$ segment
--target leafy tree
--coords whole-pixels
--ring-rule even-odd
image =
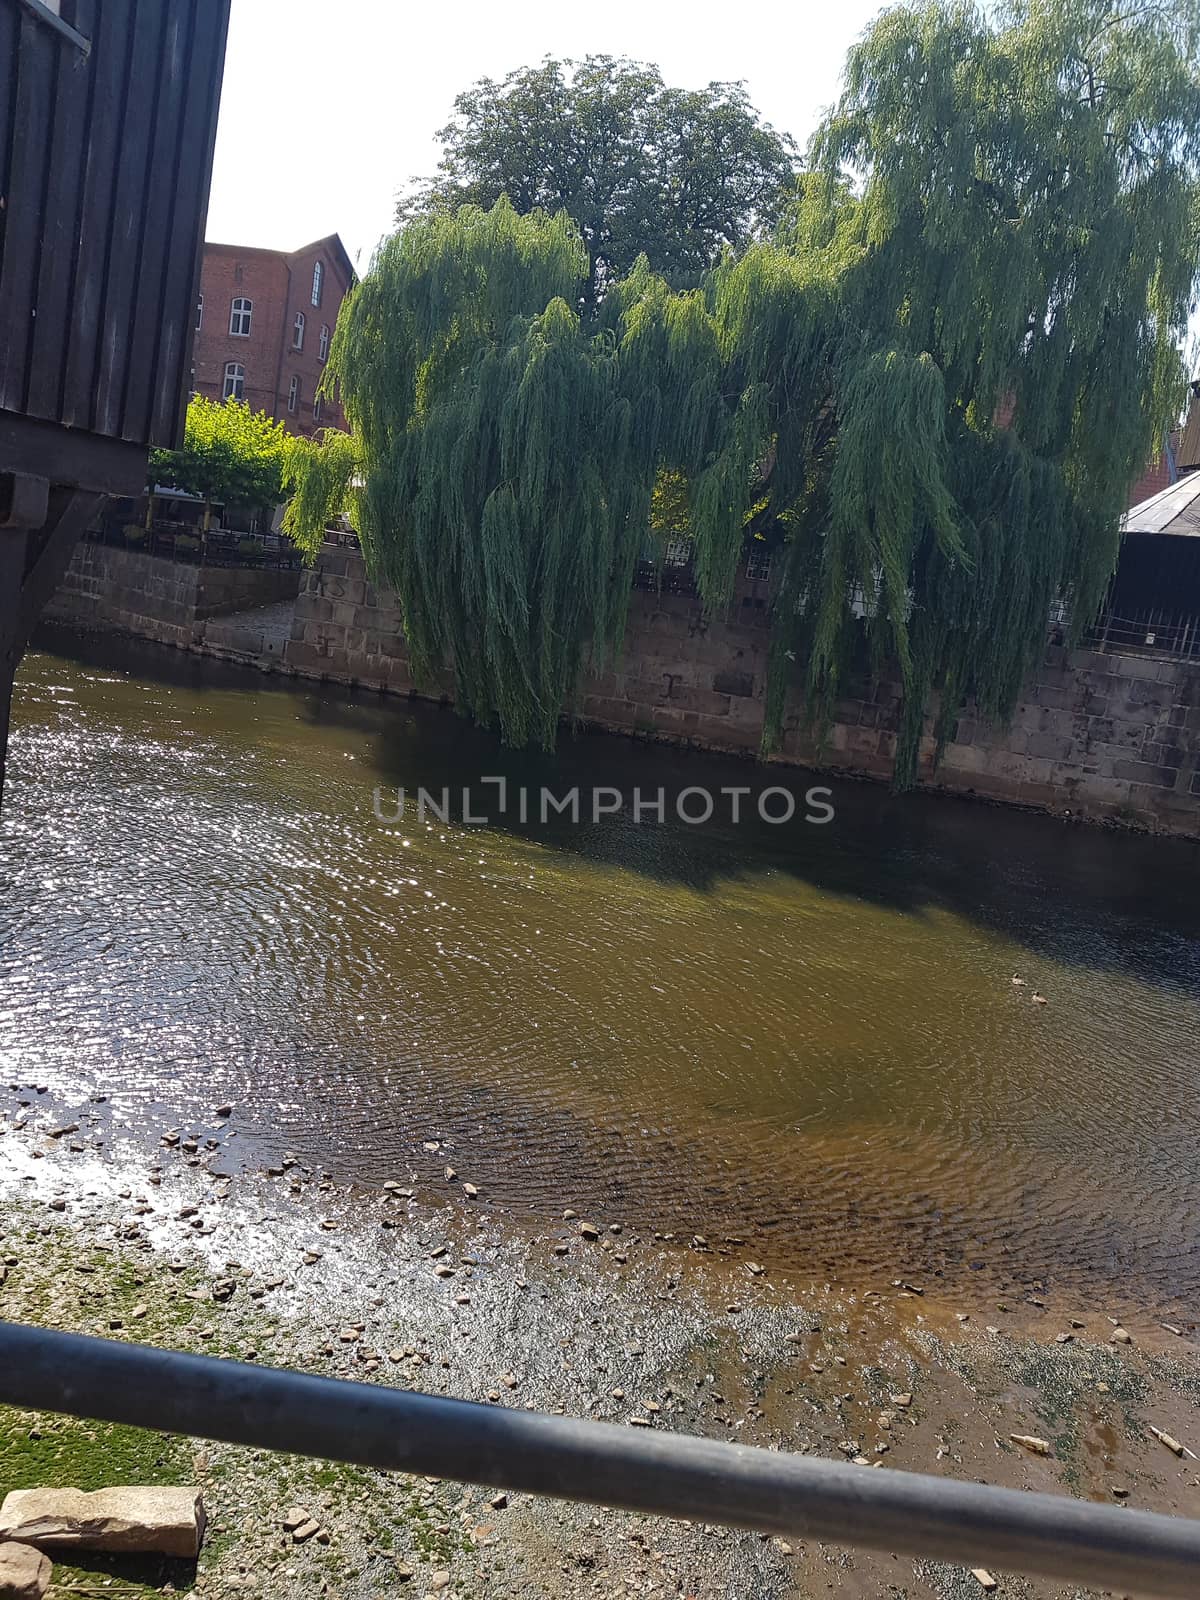
[[[282,422],[275,421],[264,412],[253,412],[246,402],[231,399],[221,403],[196,394],[189,403],[182,448],[178,451],[156,450],[150,456],[150,483],[168,484],[205,499],[204,530],[210,528],[213,500],[228,501],[259,508],[275,506],[284,498],[284,480],[288,454],[293,442]]]
[[[485,78],[456,98],[454,119],[437,134],[444,146],[439,175],[399,203],[400,221],[467,203],[486,210],[505,194],[519,213],[565,210],[577,223],[588,250],[589,268],[583,296],[590,303],[644,251],[653,268],[675,283],[692,282],[728,248],[739,249],[778,215],[794,171],[792,142],[760,121],[740,83],[712,83],[700,91],[666,87],[656,66],[605,56],[590,56],[581,62],[553,60],[511,73],[501,83]]]
[[[799,200],[777,239],[722,260],[697,290],[677,292],[641,258],[593,307],[577,308],[592,265],[587,244],[565,214],[519,216],[506,201],[415,221],[386,243],[340,315],[330,361],[353,433],[309,459],[295,527],[309,539],[347,491],[373,568],[399,591],[418,668],[454,661],[462,704],[515,741],[551,741],[584,666],[619,646],[634,563],[655,509],[683,478],[700,589],[711,608],[727,603],[748,528],[778,548],[766,743],[779,739],[788,689],[801,687],[817,720],[828,713],[856,649],[901,678],[905,696],[896,781],[913,780],[924,713],[935,689],[949,717],[969,694],[986,714],[1006,716],[1044,639],[1051,604],[1065,597],[1080,628],[1094,615],[1114,565],[1127,488],[1182,405],[1186,379],[1180,355],[1200,253],[1200,83],[1193,7],[1094,0],[1014,0],[996,9],[939,3],[885,12],[850,54],[843,97],[817,133]]]

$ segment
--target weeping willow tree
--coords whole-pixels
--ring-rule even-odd
[[[415,222],[385,243],[340,316],[328,364],[352,430],[297,456],[290,527],[304,541],[347,501],[373,571],[398,591],[417,670],[453,663],[463,706],[513,741],[551,743],[585,666],[599,667],[620,644],[634,564],[663,499],[685,505],[701,594],[712,609],[728,603],[748,527],[778,550],[765,742],[778,741],[793,690],[817,722],[828,715],[857,651],[904,688],[896,781],[913,781],[924,717],[935,693],[950,717],[966,695],[996,718],[1010,713],[1058,599],[1082,627],[1095,613],[1114,565],[1126,492],[1182,405],[1186,378],[1181,356],[1200,248],[1200,91],[1194,6],[1112,4],[1110,0],[1019,0],[991,11],[940,4],[886,11],[849,55],[843,97],[817,133],[793,207],[775,239],[724,259],[694,292],[674,293],[645,257],[584,313],[588,253],[568,216],[518,215],[507,201]]]

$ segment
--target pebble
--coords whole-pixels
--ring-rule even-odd
[[[1133,1341],[1132,1337],[1128,1331],[1120,1326],[1118,1326],[1113,1329],[1109,1342],[1124,1345],[1132,1345]]]

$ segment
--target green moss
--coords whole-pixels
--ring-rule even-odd
[[[0,1407],[0,1481],[7,1490],[50,1485],[90,1490],[118,1483],[172,1484],[190,1475],[190,1444],[182,1438],[115,1424],[82,1420]]]

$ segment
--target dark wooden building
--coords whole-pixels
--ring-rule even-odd
[[[137,494],[144,486],[148,449],[180,442],[198,289],[199,248],[206,211],[230,0],[0,0],[0,782],[12,677],[38,614],[55,587],[76,539],[108,494]]]
[[[1119,559],[1102,614],[1091,631],[1091,641],[1110,648],[1193,659],[1200,658],[1200,470],[1185,471],[1176,481],[1129,510],[1124,519]]]

